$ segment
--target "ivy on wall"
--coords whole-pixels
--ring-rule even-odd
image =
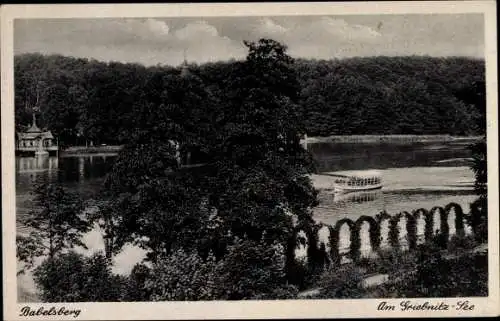
[[[302,288],[307,282],[311,282],[313,276],[321,272],[326,268],[333,268],[341,266],[343,255],[357,263],[362,262],[361,254],[362,232],[363,225],[367,222],[369,226],[369,240],[373,253],[381,253],[382,225],[386,220],[388,224],[388,243],[393,249],[400,250],[402,245],[400,240],[401,234],[400,228],[406,229],[407,240],[409,251],[414,251],[418,249],[418,234],[417,227],[419,219],[424,218],[424,234],[426,242],[437,241],[443,247],[450,245],[450,228],[448,222],[449,215],[454,211],[455,215],[454,225],[457,237],[465,235],[464,226],[464,221],[473,215],[464,213],[462,207],[456,203],[450,203],[444,207],[436,206],[429,210],[422,208],[409,212],[404,211],[395,215],[391,215],[384,211],[374,216],[363,215],[354,221],[348,218],[344,218],[338,221],[333,225],[319,224],[311,225],[305,224],[296,226],[293,236],[288,242],[287,255],[287,274],[289,282]],[[307,265],[301,265],[295,259],[295,248],[298,242],[297,238],[300,231],[305,233],[307,240]],[[348,254],[340,253],[340,231],[346,224],[348,228],[350,241]],[[319,241],[319,231],[327,226],[329,232],[328,245]],[[436,235],[434,218],[438,215],[440,219],[439,232]],[[406,224],[402,228],[401,223],[402,218],[406,219]],[[480,210],[471,205],[471,212]]]
[[[297,238],[298,231],[304,231],[308,240],[308,247],[307,251],[309,271],[316,271],[330,265],[336,266],[340,265],[342,257],[340,250],[340,230],[345,225],[349,227],[350,243],[348,256],[355,261],[360,260],[361,238],[361,230],[364,223],[369,222],[369,238],[371,247],[374,252],[380,251],[382,236],[381,226],[386,219],[389,225],[388,234],[389,245],[396,250],[400,248],[400,222],[403,217],[407,220],[405,226],[409,251],[416,250],[418,241],[417,229],[418,219],[424,218],[424,235],[427,242],[434,240],[437,236],[442,242],[444,247],[448,242],[450,230],[448,220],[451,211],[455,211],[455,228],[458,236],[464,235],[464,221],[469,215],[464,214],[462,207],[456,203],[450,203],[443,208],[439,206],[433,207],[430,211],[423,208],[415,210],[410,213],[406,211],[395,215],[391,215],[384,211],[372,217],[365,215],[361,216],[355,221],[348,218],[344,218],[336,222],[334,226],[322,224],[297,226],[293,238]],[[318,232],[326,226],[329,230],[329,249],[325,249],[325,245],[319,242]],[[294,247],[297,240],[290,240],[287,253],[294,259]],[[440,219],[439,234],[435,235],[434,216],[439,215]]]
[[[400,245],[399,240],[399,235],[400,233],[398,224],[401,218],[402,214],[400,213],[395,215],[389,219],[389,243],[393,249],[398,249]]]
[[[414,250],[416,248],[417,244],[417,220],[416,216],[411,214],[407,212],[403,212],[403,214],[406,218],[406,226],[408,242],[408,246],[410,250]]]

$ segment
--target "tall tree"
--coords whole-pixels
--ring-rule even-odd
[[[106,181],[106,188],[114,205],[111,212],[106,212],[106,220],[113,223],[111,227],[115,232],[111,233],[116,240],[115,249],[117,250],[126,242],[133,242],[150,251],[153,260],[161,254],[169,253],[177,248],[187,248],[196,247],[203,239],[203,230],[208,219],[209,212],[203,207],[203,194],[200,189],[203,184],[203,177],[197,175],[192,171],[187,171],[179,167],[178,152],[198,144],[206,139],[205,131],[210,123],[197,116],[210,108],[211,100],[201,83],[191,76],[183,77],[179,75],[163,75],[155,72],[147,81],[144,94],[134,107],[137,113],[135,125],[129,129],[130,136],[128,143],[120,154]]]
[[[86,220],[82,217],[83,204],[77,195],[70,192],[58,185],[42,183],[35,188],[34,209],[21,223],[29,230],[29,235],[18,235],[16,240],[17,242],[17,256],[20,261],[24,263],[26,269],[33,267],[35,257],[46,257],[53,258],[66,250],[79,246],[86,248],[85,244],[81,240],[82,235],[90,230],[90,226]]]
[[[220,124],[219,135],[215,145],[219,151],[215,156],[215,163],[209,199],[209,204],[217,209],[219,216],[228,230],[242,238],[248,238],[258,241],[265,234],[270,241],[278,240],[283,241],[292,228],[291,220],[286,214],[286,208],[298,216],[299,220],[308,221],[311,217],[310,208],[315,205],[316,194],[307,176],[312,169],[311,156],[300,146],[300,137],[306,132],[302,112],[298,104],[299,84],[293,68],[293,59],[286,54],[286,47],[270,39],[262,39],[257,42],[246,42],[249,52],[246,60],[235,74],[228,92],[228,103],[229,109],[222,117]]]
[[[475,190],[479,197],[472,205],[472,210],[469,222],[473,228],[477,239],[481,241],[487,241],[488,233],[488,194],[487,183],[488,179],[487,170],[487,145],[486,134],[487,130],[486,125],[486,118],[487,114],[486,109],[486,87],[485,82],[481,81],[472,84],[472,86],[463,88],[456,93],[457,97],[465,102],[474,106],[476,110],[476,114],[474,118],[479,131],[483,136],[482,140],[470,146],[473,160],[471,167],[475,175]]]
[[[187,250],[196,249],[206,254],[210,249],[223,256],[225,246],[233,242],[234,237],[259,241],[264,237],[270,243],[277,241],[283,244],[292,233],[292,219],[287,213],[292,212],[302,221],[311,222],[311,207],[316,204],[316,193],[307,175],[312,169],[312,159],[299,143],[305,128],[301,111],[297,103],[299,86],[293,67],[293,61],[285,52],[286,48],[277,42],[264,39],[256,43],[247,43],[249,54],[246,61],[236,65],[230,74],[224,91],[203,89],[203,83],[191,78],[170,76],[152,85],[151,90],[163,84],[162,99],[146,104],[140,117],[145,124],[139,128],[132,142],[123,150],[107,180],[107,186],[114,196],[123,195],[121,205],[114,206],[118,224],[115,228],[124,241],[136,242],[153,253],[152,258],[183,248]],[[176,157],[175,142],[182,146],[197,144],[204,147],[209,158],[204,166],[193,168],[179,167]]]

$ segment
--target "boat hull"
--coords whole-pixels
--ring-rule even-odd
[[[377,190],[382,188],[382,187],[381,183],[380,185],[360,186],[350,186],[334,185],[334,191],[338,193],[346,193],[357,192],[366,191]]]

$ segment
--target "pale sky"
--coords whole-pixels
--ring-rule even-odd
[[[442,14],[413,15],[299,16],[282,17],[172,18],[42,19],[24,19],[14,21],[14,54],[33,52],[97,59],[103,61],[135,62],[147,65],[177,65],[182,62],[185,49],[188,61],[197,63],[244,58],[247,52],[242,40],[257,40],[265,37],[277,40],[287,45],[289,54],[294,57],[325,59],[359,56],[394,56],[411,55],[484,57],[484,23],[482,14],[464,14],[458,15]]]

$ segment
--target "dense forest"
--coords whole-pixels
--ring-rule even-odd
[[[15,106],[16,128],[20,130],[31,123],[33,107],[39,114],[37,118],[40,125],[53,131],[64,145],[85,144],[85,142],[116,144],[126,143],[141,127],[151,125],[151,120],[141,116],[151,108],[158,108],[172,117],[191,121],[193,126],[210,126],[223,108],[224,102],[239,94],[233,90],[241,75],[238,71],[241,61],[220,62],[177,68],[165,66],[146,67],[138,64],[109,63],[56,55],[24,54],[15,57]],[[294,68],[300,84],[299,106],[306,123],[305,132],[310,136],[362,134],[436,134],[469,135],[481,134],[477,121],[485,118],[485,103],[470,104],[470,95],[484,99],[484,86],[485,68],[484,61],[465,58],[416,57],[376,57],[335,60],[294,60]]]

